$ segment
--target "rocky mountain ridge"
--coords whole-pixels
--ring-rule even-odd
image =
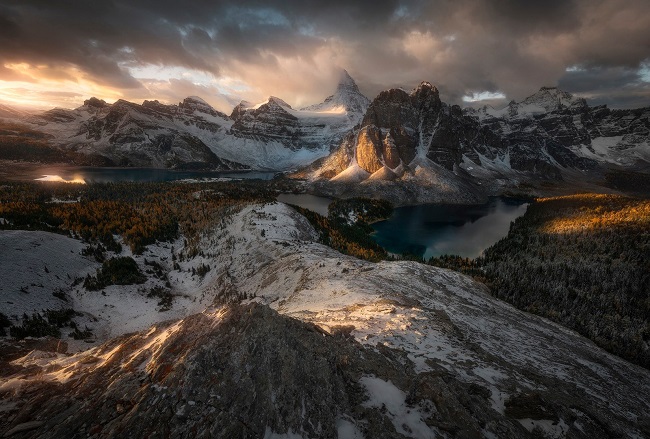
[[[253,169],[270,170],[283,170],[308,164],[320,157],[325,156],[362,117],[367,101],[346,71],[334,95],[310,109],[295,110],[280,98],[272,97],[257,106],[243,101],[228,115],[216,110],[201,98],[192,95],[176,105],[166,105],[154,100],[136,104],[121,99],[112,104],[93,98],[86,100],[83,106],[73,110],[55,109],[39,114],[18,119],[51,137],[50,143],[55,147],[81,153],[102,156],[115,166],[229,170]]]
[[[409,203],[449,201],[460,202],[477,201],[486,196],[498,194],[508,187],[516,187],[520,184],[543,181],[560,182],[567,178],[582,180],[602,178],[602,171],[608,167],[627,169],[644,169],[650,165],[650,107],[634,110],[610,110],[605,106],[591,107],[582,99],[552,87],[543,87],[536,93],[518,103],[513,101],[501,111],[487,106],[478,110],[446,104],[440,100],[437,88],[424,81],[410,93],[400,89],[387,90],[379,94],[370,105],[359,127],[349,133],[336,151],[297,176],[309,179],[315,191],[337,196],[376,196],[381,192],[401,204]]]

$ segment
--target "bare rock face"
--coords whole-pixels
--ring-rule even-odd
[[[397,147],[394,138],[389,131],[383,139],[383,148],[382,152],[386,166],[392,169],[395,169],[402,162],[400,156],[399,151]]]
[[[107,103],[103,100],[101,100],[95,97],[91,97],[90,99],[84,101],[84,106],[99,108],[107,107]]]
[[[402,164],[408,165],[416,156],[416,149],[422,138],[428,134],[422,130],[430,130],[437,119],[442,104],[439,98],[438,90],[431,84],[424,82],[410,94],[400,89],[393,89],[382,92],[371,104],[363,120],[357,143],[357,161],[359,157],[358,148],[364,149],[361,155],[367,158],[369,154],[368,133],[373,132],[373,143],[377,157],[371,166],[366,159],[358,163],[362,168],[372,173],[379,169],[378,161],[392,169]],[[381,141],[381,149],[376,145]]]
[[[381,160],[383,157],[383,144],[381,138],[381,131],[373,125],[364,128],[359,133],[356,145],[356,159],[359,166],[368,172],[373,173],[378,170],[383,166]]]

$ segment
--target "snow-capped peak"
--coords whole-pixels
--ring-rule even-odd
[[[337,93],[345,93],[343,92],[351,93],[355,93],[360,94],[360,91],[355,81],[344,68],[340,74],[340,78],[337,87]]]
[[[212,114],[215,113],[215,109],[203,99],[197,96],[192,96],[185,98],[179,107],[193,110],[208,114]]]
[[[239,104],[236,106],[242,109],[251,108],[255,106],[255,104],[249,101],[245,100],[241,100]]]
[[[284,108],[293,109],[290,105],[280,98],[274,96],[270,96],[268,99],[267,104],[274,104]]]
[[[326,98],[322,103],[309,106],[302,109],[302,110],[322,112],[330,112],[336,108],[344,108],[347,113],[352,113],[356,116],[362,117],[370,103],[369,99],[361,93],[356,83],[346,70],[342,70],[336,90],[334,94]]]
[[[541,87],[539,91],[528,97],[519,103],[520,107],[525,106],[537,106],[543,108],[547,112],[555,111],[565,107],[569,107],[582,101],[583,99],[575,97],[570,93],[561,90],[556,87]]]
[[[183,101],[186,102],[193,102],[209,106],[209,104],[203,99],[197,96],[189,96]]]

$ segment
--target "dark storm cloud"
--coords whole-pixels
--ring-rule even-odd
[[[481,91],[502,91],[510,98],[518,99],[545,85],[562,85],[575,92],[594,95],[605,80],[611,93],[625,89],[627,94],[642,93],[646,84],[633,74],[650,55],[650,4],[645,0],[547,0],[543,2],[514,0],[481,1],[477,0],[392,0],[358,1],[343,0],[263,1],[259,0],[182,2],[176,1],[132,0],[95,1],[5,0],[0,7],[0,77],[7,79],[10,75],[2,64],[24,63],[45,67],[52,76],[58,68],[63,76],[72,66],[97,83],[127,91],[145,87],[142,81],[133,77],[130,68],[149,65],[178,66],[220,75],[236,76],[265,94],[290,93],[309,97],[318,93],[327,63],[349,69],[369,96],[389,86],[411,87],[424,79],[438,84],[445,99],[459,103],[463,95]],[[579,77],[566,72],[567,67],[578,65],[587,73]],[[615,78],[602,77],[605,70]]]
[[[644,79],[637,69],[632,69],[624,67],[601,67],[597,68],[585,69],[577,68],[567,72],[559,81],[559,87],[570,92],[586,95],[592,105],[606,104],[613,108],[642,107],[650,105],[650,82]]]
[[[635,84],[639,85],[643,82],[641,76],[637,70],[621,67],[614,68],[598,68],[584,69],[578,68],[568,71],[559,81],[559,86],[564,89],[579,93],[610,91],[620,89],[626,86]]]
[[[502,0],[490,2],[481,2],[474,11],[477,22],[489,23],[493,27],[501,27],[514,34],[525,34],[541,32],[555,33],[561,31],[569,31],[576,28],[580,23],[579,11],[575,2],[570,0],[523,1],[519,0]]]

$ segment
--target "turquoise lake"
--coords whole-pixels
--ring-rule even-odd
[[[510,222],[525,213],[528,204],[519,200],[494,197],[485,205],[451,205],[429,204],[396,208],[389,219],[373,224],[375,241],[388,251],[397,254],[409,253],[428,258],[445,254],[453,254],[473,258],[478,256],[487,248],[506,236],[509,230]]]
[[[390,218],[372,225],[375,231],[372,238],[389,252],[397,254],[410,253],[426,258],[448,254],[452,254],[473,258],[478,256],[487,248],[507,235],[511,221],[524,214],[528,204],[520,200],[494,197],[488,203],[480,205],[460,205],[428,204],[396,208]],[[280,194],[277,201],[301,206],[326,216],[331,199],[307,194]]]

